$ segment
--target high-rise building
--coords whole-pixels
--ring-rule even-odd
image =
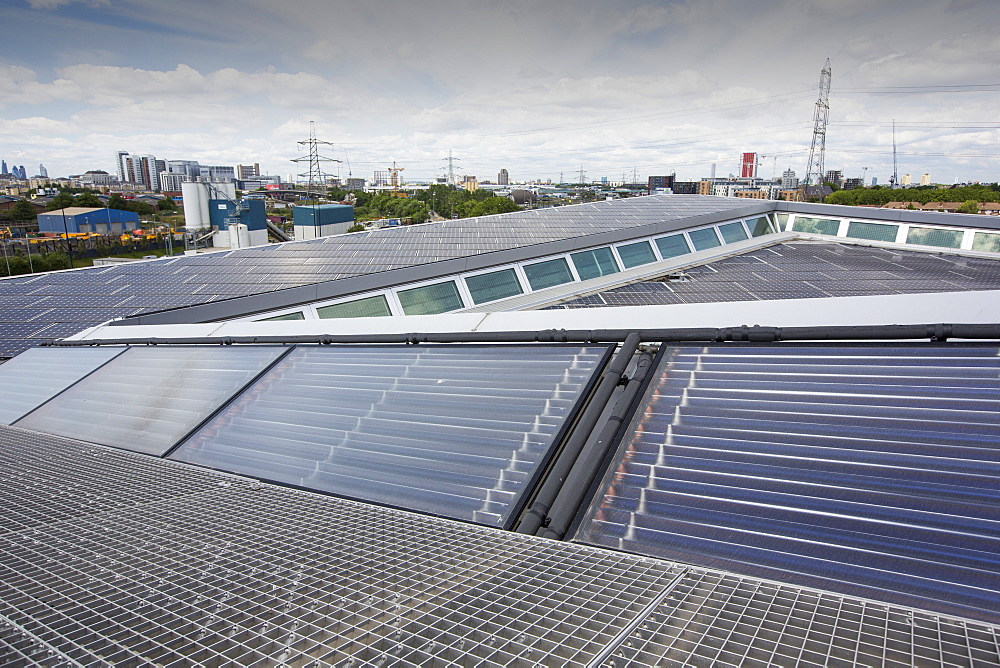
[[[6,165],[5,159],[4,161],[0,161],[0,174],[1,174],[5,175],[9,173],[8,170],[7,163]]]
[[[129,152],[119,150],[116,154],[116,168],[119,182],[122,183],[130,182],[127,160],[129,156]]]
[[[925,173],[921,176],[920,180],[920,184],[921,186],[925,186],[930,185],[930,177],[929,173]]]
[[[902,175],[900,182],[902,186],[907,186],[912,184],[912,177],[908,172]]]
[[[651,192],[658,189],[672,189],[675,178],[674,174],[667,176],[649,176],[647,184],[648,190]]]
[[[41,178],[48,178],[48,174],[47,170],[44,166],[44,165],[40,163],[39,166],[39,171],[38,173]]]
[[[784,190],[793,190],[798,188],[799,184],[799,180],[796,175],[795,171],[789,168],[783,172],[781,182],[781,188]]]
[[[508,170],[504,168],[505,169],[501,169],[498,175],[498,185],[509,185],[509,175]]]
[[[828,183],[836,185],[839,187],[842,185],[843,179],[843,175],[841,170],[829,170],[825,172],[824,183]]]
[[[255,163],[252,165],[237,165],[237,179],[242,180],[249,179],[260,175],[259,163]]]
[[[233,183],[236,179],[236,172],[234,167],[230,166],[200,166],[200,175],[203,181],[219,183]]]
[[[744,152],[742,155],[741,170],[741,178],[754,178],[756,175],[757,154],[752,152]]]

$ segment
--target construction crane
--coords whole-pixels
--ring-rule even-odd
[[[393,195],[397,197],[401,196],[399,189],[401,183],[399,173],[405,170],[401,167],[397,167],[395,160],[392,166],[388,170],[391,174],[390,180],[392,188]]]
[[[820,78],[819,97],[816,103],[814,113],[814,128],[805,178],[805,183],[809,185],[821,185],[824,177],[825,149],[826,134],[829,116],[829,97],[832,71],[829,58],[827,59]]]
[[[777,179],[776,166],[777,156],[775,155],[767,156],[769,155],[759,154],[758,159],[756,166],[759,167],[763,165],[763,160],[767,158],[773,158],[772,171],[772,180]],[[757,176],[760,176],[759,171]]]

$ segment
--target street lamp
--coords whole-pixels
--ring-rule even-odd
[[[65,213],[65,208],[60,210],[64,226],[65,238],[67,242],[67,253],[71,269],[74,267],[71,244],[69,235],[68,230],[68,226]]]

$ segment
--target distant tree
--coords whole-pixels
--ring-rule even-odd
[[[93,193],[88,192],[76,195],[73,199],[74,205],[79,207],[96,208],[104,207],[104,203]]]
[[[347,191],[339,187],[332,187],[328,189],[328,195],[329,199],[336,201],[343,201],[346,197],[348,193]]]
[[[365,229],[364,225],[356,223],[349,227],[346,231],[349,233],[364,231]]]
[[[14,206],[10,213],[11,220],[18,221],[29,221],[36,218],[36,209],[26,199],[20,199]]]
[[[73,195],[65,192],[61,192],[52,199],[46,207],[47,212],[75,206],[74,198]]]
[[[163,197],[157,204],[157,208],[161,211],[177,211],[176,203],[172,199],[168,197]]]
[[[147,216],[152,214],[153,210],[152,206],[145,202],[137,202],[133,203],[130,203],[130,209],[136,213],[142,216]]]
[[[130,210],[128,201],[123,198],[120,194],[114,193],[109,198],[107,202],[108,208],[119,210],[128,211]]]
[[[959,213],[974,214],[979,214],[979,202],[971,199],[966,201],[955,210]]]

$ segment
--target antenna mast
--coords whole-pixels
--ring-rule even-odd
[[[318,151],[320,145],[333,146],[331,142],[316,140],[314,121],[310,121],[310,139],[296,142],[300,145],[307,145],[308,154],[290,161],[298,163],[307,162],[309,166],[307,172],[298,174],[298,176],[307,178],[307,191],[317,198],[324,193],[325,177],[320,164],[326,162],[340,163],[341,161],[336,159],[320,156]]]
[[[818,185],[822,183],[824,172],[826,134],[829,115],[829,104],[828,100],[831,86],[831,68],[830,61],[828,58],[821,73],[819,89],[819,97],[815,105],[814,118],[814,128],[805,178],[805,184]]]

